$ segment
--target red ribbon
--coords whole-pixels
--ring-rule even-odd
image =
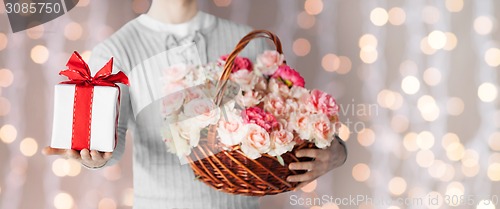
[[[73,110],[72,142],[72,149],[77,150],[90,149],[90,139],[92,107],[94,86],[103,86],[116,87],[120,91],[119,87],[115,84],[118,83],[129,84],[127,76],[121,71],[112,75],[113,58],[92,77],[91,72],[88,66],[76,50],[72,55],[67,64],[68,69],[62,70],[59,74],[67,77],[70,81],[64,81],[60,84],[75,84],[75,90]],[[120,92],[118,96],[118,107],[120,101]],[[118,112],[117,110],[116,123],[118,122]],[[116,141],[116,129],[115,131],[115,143]]]

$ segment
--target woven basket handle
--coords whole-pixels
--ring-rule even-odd
[[[228,56],[225,63],[223,72],[217,84],[216,93],[217,91],[214,101],[218,107],[222,101],[226,85],[232,71],[233,65],[234,65],[234,61],[237,56],[247,45],[250,41],[256,38],[267,38],[273,41],[274,45],[276,46],[276,50],[281,54],[283,53],[281,43],[278,37],[273,33],[269,31],[265,30],[254,30],[241,39],[232,52]]]
[[[278,37],[273,33],[269,31],[265,30],[254,30],[241,39],[232,52],[228,56],[225,63],[223,72],[217,84],[216,95],[214,99],[214,103],[218,106],[221,104],[226,86],[228,80],[232,71],[234,61],[237,56],[247,45],[250,41],[256,38],[267,38],[273,41],[277,52],[283,54],[281,43]],[[215,150],[216,128],[217,125],[210,125],[208,130],[207,141],[208,147],[213,150]],[[284,60],[283,63],[287,63]]]

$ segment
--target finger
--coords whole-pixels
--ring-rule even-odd
[[[304,157],[317,158],[319,154],[319,149],[302,149],[298,151],[297,151],[295,155],[298,157]]]
[[[77,159],[75,160],[80,160],[81,158],[79,153],[77,152],[79,151],[73,150],[68,150],[66,151],[66,155],[68,158]]]
[[[102,154],[95,150],[91,150],[90,152],[92,159],[92,160],[97,161],[102,161],[103,159]]]
[[[310,171],[303,174],[293,175],[287,177],[287,181],[292,182],[305,182],[314,180],[316,177],[314,172],[312,171]]]
[[[104,160],[109,161],[107,160],[111,159],[112,155],[112,152],[105,152],[103,155]]]
[[[48,146],[46,147],[42,150],[42,153],[45,155],[64,155],[66,151],[65,149],[61,149],[53,148],[49,146]]]
[[[294,170],[309,170],[307,171],[313,170],[314,166],[315,168],[315,163],[311,161],[307,162],[298,162],[290,163],[289,165],[289,169]]]
[[[86,161],[92,161],[92,159],[90,153],[88,149],[82,149],[80,152],[81,158]]]

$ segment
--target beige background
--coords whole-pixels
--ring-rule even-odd
[[[342,106],[343,114],[340,119],[345,123],[341,136],[347,140],[349,155],[346,165],[325,175],[303,190],[261,199],[263,208],[471,208],[492,209],[500,207],[478,201],[500,197],[500,152],[499,68],[500,60],[498,20],[500,11],[500,2],[493,0],[450,0],[430,1],[408,0],[293,0],[265,1],[224,0],[200,1],[200,9],[209,13],[257,28],[272,30],[281,38],[288,63],[296,68],[306,79],[306,87],[324,90],[334,95]],[[40,153],[41,148],[49,144],[52,116],[53,86],[62,79],[57,73],[62,70],[71,52],[77,50],[87,58],[92,47],[110,35],[128,21],[147,10],[150,2],[143,0],[86,0],[62,17],[30,30],[12,34],[2,3],[0,7],[0,208],[130,208],[133,202],[131,139],[127,143],[126,152],[120,164],[97,171],[84,170],[75,162],[44,156]],[[291,206],[291,195],[303,198],[323,197],[344,198],[361,194],[374,199],[374,205],[349,202],[321,205]],[[434,206],[411,204],[385,203],[389,200],[428,198],[464,197],[466,202],[456,207],[445,204]]]

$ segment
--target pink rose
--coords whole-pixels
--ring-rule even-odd
[[[270,75],[274,74],[280,65],[283,64],[284,58],[283,54],[278,53],[280,52],[267,50],[265,52],[257,57],[257,61],[256,68],[258,68],[262,74],[266,75]]]
[[[251,71],[253,70],[252,66],[252,62],[247,58],[245,57],[241,57],[237,56],[234,60],[233,64],[232,73],[234,73],[240,70],[246,69],[245,70]],[[221,57],[220,56],[219,65],[224,66],[226,61],[228,57],[228,55],[225,55]]]
[[[330,118],[337,114],[339,109],[335,99],[331,96],[326,93],[316,89],[315,89],[313,90],[312,90],[309,97],[307,101],[307,106],[309,110],[310,111],[314,113],[321,113],[325,114]]]
[[[255,159],[261,156],[261,154],[266,153],[270,150],[271,142],[269,134],[266,130],[259,126],[255,124],[247,124],[245,125],[247,132],[246,137],[242,140],[241,145],[241,149],[250,159]]]
[[[279,66],[277,71],[271,76],[274,78],[278,78],[283,82],[289,87],[294,86],[298,86],[303,87],[305,86],[305,82],[304,80],[298,72],[291,68],[287,65],[283,64],[284,65]]]
[[[274,94],[268,94],[264,99],[264,109],[269,112],[279,117],[281,116],[282,117],[286,116],[288,114],[287,109],[288,111],[287,106],[285,101],[280,95]]]
[[[314,140],[315,145],[319,148],[323,148],[329,146],[333,138],[333,135],[334,131],[331,123],[327,116],[323,114],[316,114],[311,116],[312,133]]]
[[[248,107],[255,106],[261,102],[263,98],[263,94],[261,92],[257,91],[248,91],[244,92],[240,91],[238,95],[236,97],[236,102],[240,105],[244,107]]]
[[[268,113],[267,113],[260,108],[255,106],[256,107],[251,107],[246,109],[241,112],[242,116],[245,123],[251,123],[256,124],[263,128],[268,132],[274,128],[276,128],[279,124],[276,119],[272,114]]]
[[[274,78],[270,78],[268,84],[268,92],[281,95],[281,96],[285,97],[289,97],[290,95],[290,89],[287,85],[282,82],[281,82]]]
[[[188,66],[184,64],[177,64],[170,66],[165,69],[164,72],[165,77],[167,81],[178,81],[184,78],[188,73],[192,71],[193,67],[192,66]]]
[[[243,91],[248,91],[254,89],[254,87],[259,80],[257,76],[253,73],[252,72],[245,69],[241,69],[243,70],[240,70],[231,74],[230,77],[231,81],[233,81],[238,84]]]

